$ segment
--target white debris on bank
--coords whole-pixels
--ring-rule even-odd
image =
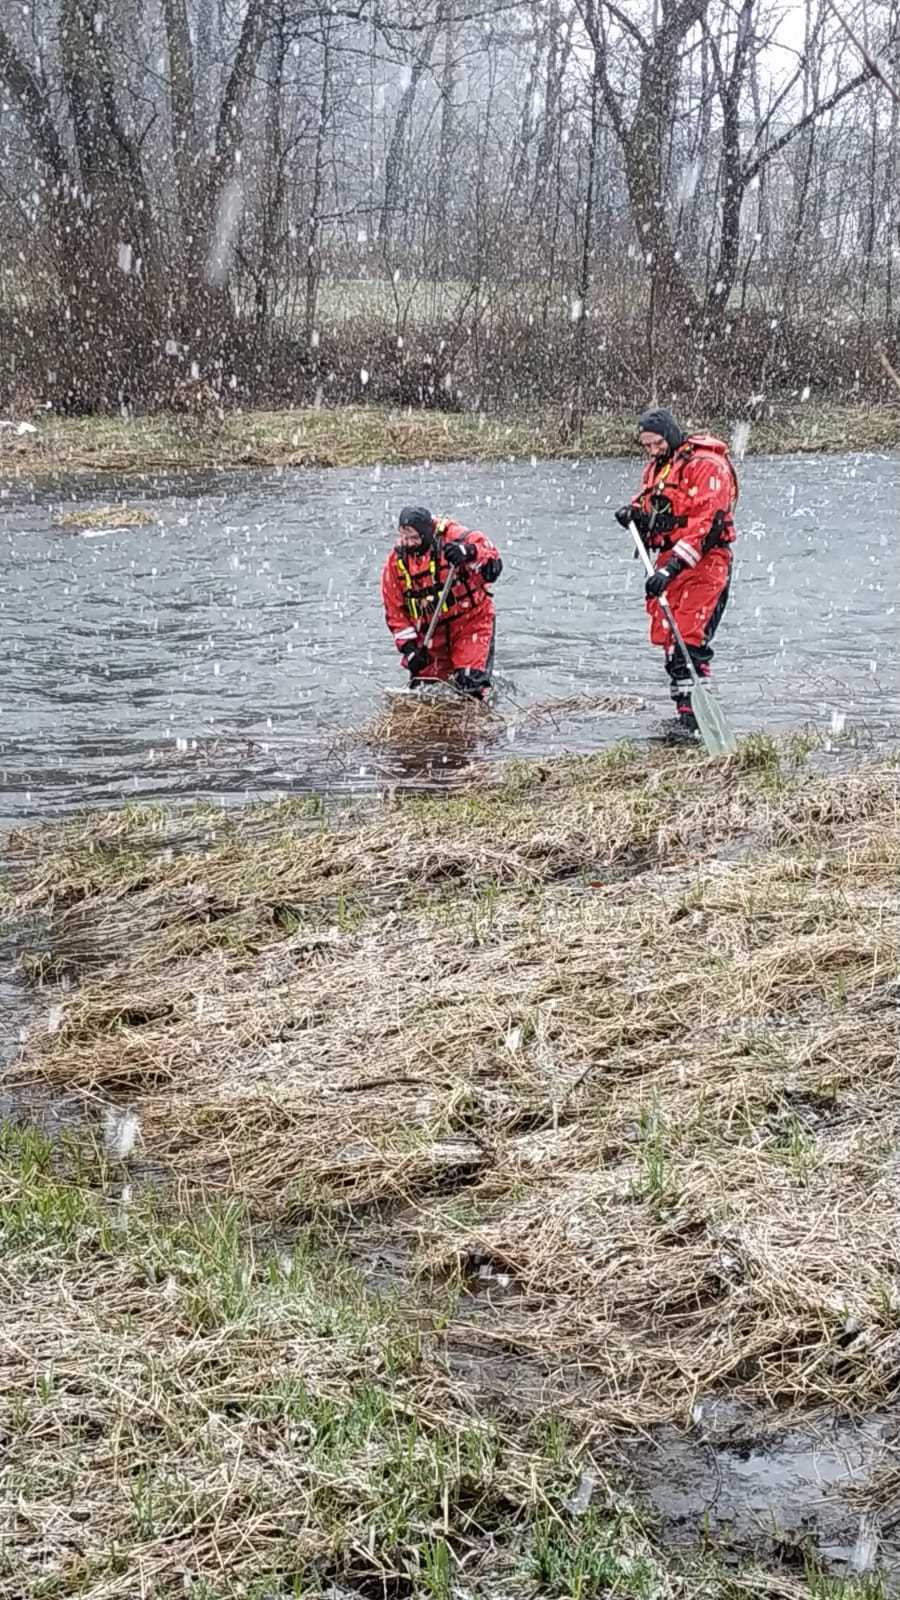
[[[118,1160],[127,1160],[133,1153],[141,1138],[140,1124],[137,1115],[131,1110],[119,1111],[112,1107],[107,1107],[104,1117],[104,1147],[108,1156]]]

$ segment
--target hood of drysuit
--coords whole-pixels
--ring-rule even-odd
[[[429,509],[419,506],[404,506],[399,514],[398,527],[413,527],[419,536],[419,544],[410,546],[397,542],[395,549],[399,555],[407,554],[413,556],[425,554],[433,548],[435,540],[435,520]]]
[[[643,412],[638,419],[638,433],[647,432],[657,434],[665,440],[670,455],[684,443],[686,438],[685,432],[671,411],[664,407],[654,407]]]

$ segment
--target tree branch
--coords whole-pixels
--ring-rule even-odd
[[[872,77],[873,73],[867,65],[852,79],[841,86],[823,101],[819,102],[797,123],[769,145],[747,166],[742,170],[741,179],[743,187],[747,186],[767,164],[801,133],[821,116],[828,112]]]
[[[709,6],[710,0],[678,0],[669,12],[663,6],[663,19],[659,30],[653,43],[654,51],[659,52],[670,49],[673,43],[680,41],[704,15]]]
[[[576,0],[577,8],[590,39],[595,59],[595,74],[600,86],[604,105],[618,139],[623,145],[629,133],[618,95],[608,75],[606,55],[607,45],[605,31],[594,0]],[[646,48],[642,40],[642,50]]]
[[[646,52],[650,47],[649,42],[645,39],[640,30],[620,7],[611,0],[604,0],[605,9],[635,41],[642,52]]]
[[[243,125],[243,113],[246,106],[267,27],[267,18],[264,0],[251,0],[242,27],[235,60],[224,91],[216,128],[215,149],[215,168],[219,182],[223,177],[231,156],[240,141]]]
[[[754,136],[754,147],[758,146],[761,138],[765,135],[780,107],[790,95],[801,77],[804,64],[802,58],[794,74],[788,79],[783,88],[770,104],[763,118],[759,123]]]
[[[0,25],[0,79],[4,80],[19,104],[29,136],[58,182],[62,183],[70,177],[70,171],[63,147],[56,130],[47,98],[35,75],[18,54],[4,29]]]
[[[867,76],[875,77],[889,92],[896,101],[900,104],[900,92],[885,76],[878,62],[870,54],[832,0],[825,0],[826,4],[836,18],[838,22],[863,59],[867,70]],[[897,42],[896,30],[888,39],[888,43],[893,44]]]

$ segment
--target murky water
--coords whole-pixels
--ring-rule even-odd
[[[63,485],[34,499],[27,488],[6,488],[0,496],[0,542],[4,571],[0,636],[0,822],[56,815],[73,807],[206,792],[235,796],[316,786],[358,787],[421,770],[421,750],[377,755],[340,737],[384,709],[386,688],[404,680],[381,614],[378,577],[400,503],[421,500],[491,532],[507,565],[497,590],[499,709],[517,725],[502,732],[499,749],[529,753],[596,746],[624,735],[643,736],[669,708],[658,656],[646,643],[641,574],[611,513],[637,482],[636,460],[403,470],[289,471],[165,483]],[[878,738],[900,727],[895,567],[897,459],[889,455],[746,460],[734,598],[719,636],[718,689],[738,729],[853,725]],[[52,526],[60,511],[124,499],[142,502],[159,520],[152,527],[72,534]],[[519,714],[539,702],[575,695],[644,697],[647,710],[527,720]],[[471,739],[460,760],[492,744]]]
[[[861,1575],[876,1568],[892,1580],[889,1593],[895,1594],[900,1565],[896,1520],[879,1501],[876,1475],[896,1459],[896,1425],[889,1415],[856,1419],[827,1414],[782,1430],[773,1429],[773,1419],[724,1401],[719,1409],[735,1418],[723,1439],[703,1423],[690,1433],[667,1427],[625,1449],[625,1460],[636,1492],[655,1512],[670,1544],[691,1546],[703,1535],[738,1561],[748,1551],[801,1568],[809,1555],[830,1572]],[[702,1410],[712,1413],[716,1407],[710,1402]]]

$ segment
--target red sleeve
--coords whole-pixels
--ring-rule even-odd
[[[489,559],[497,559],[500,554],[491,540],[480,530],[470,530],[457,523],[449,521],[444,528],[443,536],[444,540],[456,540],[473,545],[477,552],[476,559],[473,565],[477,571],[483,562]]]
[[[734,495],[733,479],[727,463],[708,456],[699,456],[687,464],[680,487],[686,505],[687,525],[680,531],[671,553],[679,557],[686,566],[695,567],[704,553],[703,546],[717,512],[730,513],[733,507]]]
[[[404,601],[404,591],[393,552],[387,559],[382,570],[381,587],[386,623],[394,638],[396,644],[399,650],[406,641],[417,637],[417,630],[409,618]]]

